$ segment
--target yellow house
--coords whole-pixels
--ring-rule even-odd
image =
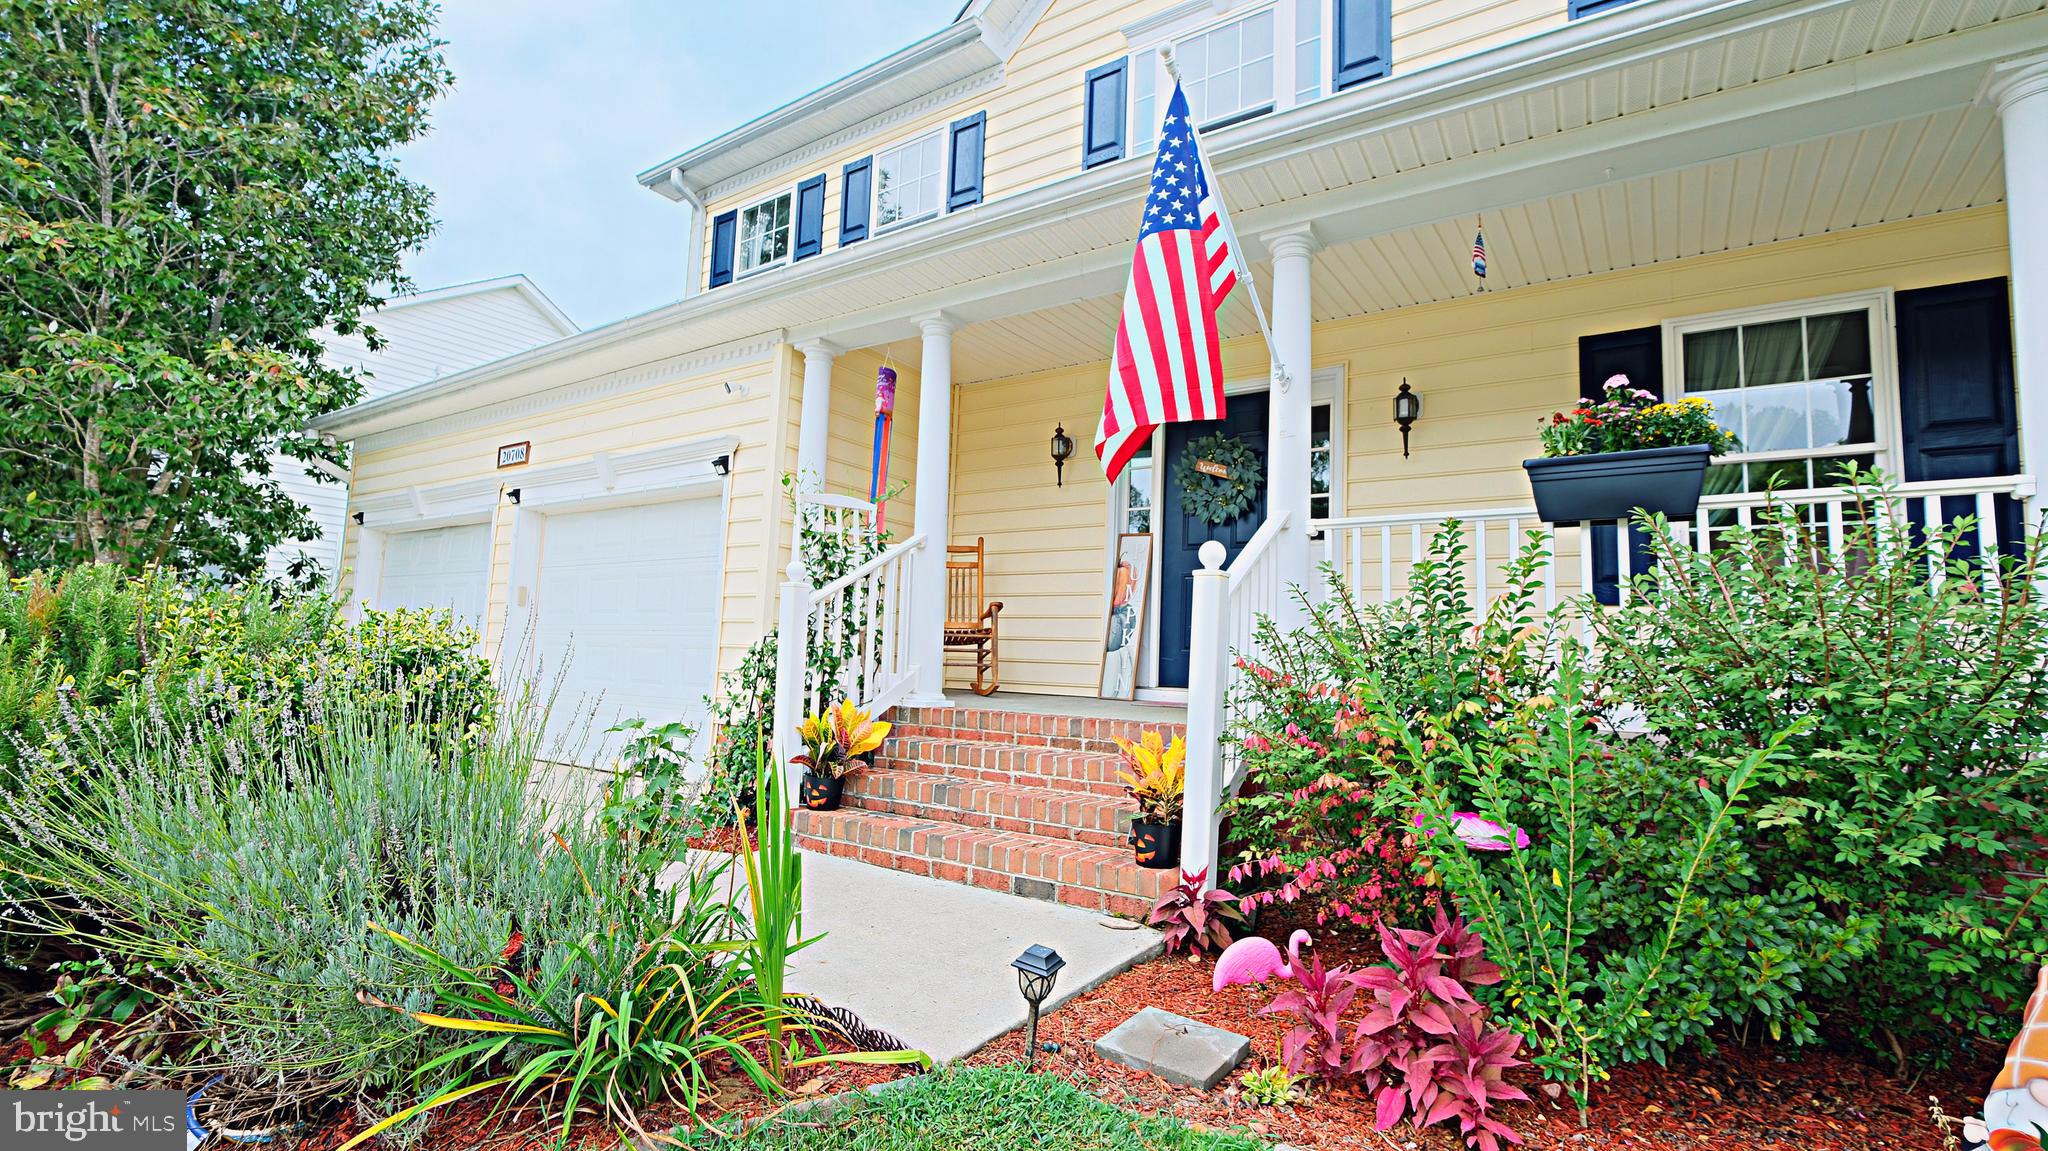
[[[789,105],[646,170],[640,182],[695,214],[684,297],[670,306],[327,417],[320,427],[357,445],[345,563],[364,602],[433,601],[437,580],[483,588],[489,649],[569,666],[569,686],[646,714],[690,715],[714,676],[780,622],[784,708],[814,696],[791,635],[866,628],[852,695],[897,709],[903,738],[841,813],[805,824],[809,846],[1046,898],[1130,911],[1157,881],[1131,871],[1108,805],[1061,801],[1061,794],[1113,798],[1104,739],[1139,724],[1187,724],[1195,747],[1186,860],[1212,853],[1221,659],[1327,559],[1367,598],[1396,593],[1427,529],[1451,516],[1467,524],[1477,586],[1539,521],[1520,462],[1538,454],[1538,423],[1616,373],[1670,397],[1708,393],[1745,448],[1716,462],[1698,533],[1744,518],[1773,483],[1825,508],[1842,461],[1886,469],[1930,515],[1984,510],[1987,531],[2016,532],[2048,452],[2048,15],[2041,0],[972,0],[952,24]],[[1240,287],[1223,308],[1226,419],[1164,426],[1113,485],[1088,455],[1172,74],[1169,53],[1271,327],[1269,344]],[[817,589],[789,563],[793,513],[780,488],[867,495],[876,376],[897,372],[888,553],[839,586]],[[954,707],[968,680],[945,672],[947,548],[981,540],[986,599],[1000,601],[998,704]],[[1221,525],[1188,513],[1183,480],[1219,431],[1248,451],[1261,481],[1251,508]],[[1621,593],[1633,558],[1610,525],[1557,526],[1554,594]],[[1132,635],[1109,678],[1152,710],[1101,705],[1114,595]],[[1405,383],[1421,413],[1397,426],[1392,403]],[[1049,454],[1056,428],[1079,445],[1062,467]],[[1483,230],[1488,272],[1474,275],[1474,240]]]

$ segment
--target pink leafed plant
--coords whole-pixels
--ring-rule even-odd
[[[1220,888],[1204,891],[1208,870],[1196,872],[1182,871],[1180,882],[1161,896],[1148,915],[1148,923],[1161,929],[1166,953],[1173,954],[1184,948],[1198,955],[1213,949],[1220,951],[1230,946],[1232,927],[1243,927],[1244,918],[1238,907],[1238,896]]]
[[[1491,1111],[1495,1103],[1528,1098],[1522,1090],[1504,1081],[1505,1071],[1522,1065],[1519,1035],[1487,1025],[1486,1012],[1468,989],[1500,982],[1500,968],[1483,958],[1483,940],[1463,921],[1437,911],[1431,931],[1405,930],[1379,925],[1381,948],[1388,964],[1355,971],[1340,966],[1326,971],[1316,956],[1292,965],[1293,984],[1258,1013],[1293,1015],[1298,1022],[1282,1038],[1281,1061],[1291,1073],[1324,1077],[1358,1076],[1375,1101],[1375,1125],[1384,1131],[1406,1120],[1421,1126],[1456,1121],[1469,1148],[1498,1151],[1502,1143],[1521,1144],[1521,1137]],[[1368,1006],[1361,1018],[1346,1018],[1363,993]]]

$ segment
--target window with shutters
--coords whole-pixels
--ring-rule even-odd
[[[1191,17],[1140,22],[1123,29],[1131,48],[1131,152],[1155,148],[1163,106],[1174,82],[1157,49],[1171,47],[1192,112],[1201,127],[1212,128],[1319,99],[1331,93],[1332,61],[1340,0],[1267,0],[1263,3],[1235,5],[1219,20],[1209,8]],[[1386,3],[1365,3],[1367,22],[1354,32],[1385,32]]]
[[[873,171],[874,207],[872,221],[878,231],[928,218],[938,213],[943,201],[945,178],[943,167],[944,130],[934,130],[926,135],[876,154]]]
[[[1709,470],[1708,490],[1713,493],[1836,486],[1844,464],[1853,461],[1862,469],[1879,465],[1894,441],[1894,378],[1888,347],[1876,336],[1888,331],[1885,296],[1874,294],[1727,313],[1666,324],[1666,392],[1674,399],[1697,396],[1713,402],[1716,421],[1740,439],[1740,451],[1716,458]]]
[[[790,254],[792,191],[785,191],[741,210],[739,221],[737,270],[740,277],[786,262]]]

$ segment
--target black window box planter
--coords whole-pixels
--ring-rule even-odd
[[[1688,520],[1696,516],[1711,448],[1707,444],[1524,460],[1539,516],[1550,524],[1631,519],[1637,509],[1673,520]]]

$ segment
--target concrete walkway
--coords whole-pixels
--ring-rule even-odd
[[[805,935],[824,937],[792,957],[788,988],[852,1010],[870,1025],[893,1033],[942,1064],[963,1057],[1024,1022],[1027,1012],[1010,962],[1034,942],[1049,945],[1067,961],[1044,1011],[1161,952],[1160,936],[1149,928],[1111,927],[1102,914],[880,868],[854,860],[804,853]]]

